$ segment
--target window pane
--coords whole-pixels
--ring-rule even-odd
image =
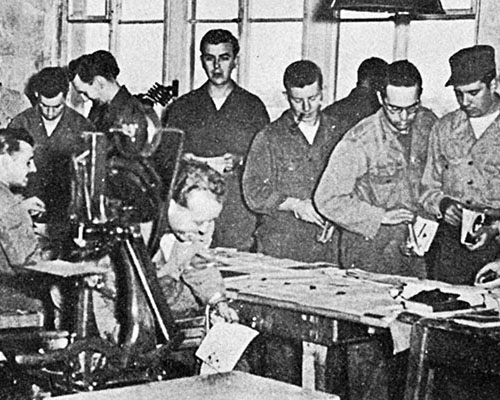
[[[156,82],[161,82],[162,77],[163,29],[163,24],[141,24],[139,25],[121,25],[120,30],[120,49],[119,64],[121,71],[119,77],[120,84],[125,84],[131,93],[143,93]]]
[[[88,24],[73,23],[69,25],[69,34],[70,38],[69,43],[69,53],[70,59],[77,57],[83,54],[90,53],[100,49],[109,49],[109,24],[94,23]]]
[[[238,0],[197,0],[196,2],[196,6],[195,19],[233,19],[238,17]]]
[[[149,0],[145,1],[129,0],[122,0],[122,20],[164,20],[164,0]]]
[[[304,0],[286,0],[286,7],[284,4],[283,0],[250,0],[250,18],[303,18],[304,8]]]
[[[69,15],[74,17],[91,16],[106,16],[106,0],[69,0]]]
[[[473,0],[441,0],[442,5],[445,10],[464,9],[472,9],[472,4]]]
[[[348,95],[351,90],[355,87],[357,80],[357,69],[363,60],[372,57],[378,57],[383,59],[390,63],[393,58],[393,47],[394,25],[392,22],[341,22],[340,26],[339,49],[339,60],[337,78],[336,100],[340,99]]]
[[[249,85],[248,89],[259,96],[265,104],[272,119],[276,119],[288,106],[284,92],[282,81],[284,71],[291,62],[301,59],[302,37],[302,22],[285,22],[281,23],[251,23],[249,50]],[[279,38],[279,40],[270,40],[270,38]]]
[[[194,79],[192,87],[196,88],[202,85],[206,80],[206,76],[201,64],[200,57],[199,45],[202,38],[209,30],[214,29],[224,29],[228,30],[238,39],[238,29],[237,24],[234,23],[220,24],[198,23],[195,29],[194,52]],[[233,79],[236,79],[237,75],[237,68],[233,72]]]
[[[450,71],[448,59],[454,53],[462,48],[474,45],[475,31],[475,22],[471,20],[454,20],[442,21],[412,21],[410,27],[410,34],[408,54],[408,59],[416,65],[423,77],[423,87],[422,102],[440,116],[447,112],[457,108],[457,103],[452,89],[444,86],[450,75]]]

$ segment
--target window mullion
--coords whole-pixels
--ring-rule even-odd
[[[241,49],[238,61],[238,75],[237,80],[240,85],[244,87],[247,87],[249,80],[249,60],[251,49],[249,48],[250,38],[250,31],[251,29],[249,15],[250,8],[249,0],[239,0],[238,25],[240,49]]]

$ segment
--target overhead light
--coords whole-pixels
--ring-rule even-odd
[[[440,0],[332,0],[331,7],[335,10],[348,10],[370,12],[408,13],[411,14],[444,14],[445,12],[441,4]]]

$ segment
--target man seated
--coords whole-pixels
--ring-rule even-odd
[[[34,143],[33,139],[25,130],[8,128],[0,130],[0,287],[0,310],[41,310],[40,302],[31,298],[37,297],[39,293],[34,285],[24,278],[22,273],[25,266],[37,262],[42,256],[34,230],[30,212],[36,211],[41,202],[38,198],[24,199],[20,196],[12,193],[11,189],[17,187],[26,187],[28,180],[28,174],[35,172],[36,168],[33,158],[34,151],[33,149]]]
[[[35,161],[38,168],[36,173],[30,177],[29,183],[23,193],[34,196],[40,197],[46,206],[43,220],[47,225],[46,230],[53,246],[62,245],[68,240],[68,207],[70,203],[71,191],[71,162],[73,154],[79,154],[86,148],[81,132],[94,130],[93,126],[90,121],[66,105],[66,98],[69,88],[69,81],[65,69],[58,67],[46,67],[33,77],[33,86],[36,104],[14,117],[8,127],[25,129],[34,138],[36,145],[34,152]]]
[[[168,218],[169,226],[160,243],[160,249],[153,259],[157,267],[157,274],[170,307],[176,318],[188,316],[198,313],[200,306],[208,305],[213,306],[217,314],[229,322],[237,320],[236,312],[229,308],[226,299],[223,279],[217,268],[199,256],[209,247],[213,237],[215,222],[222,210],[225,193],[225,184],[223,178],[219,173],[202,163],[189,162],[182,166],[174,186],[173,195],[168,208]]]

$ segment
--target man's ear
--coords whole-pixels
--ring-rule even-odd
[[[106,79],[103,77],[99,75],[98,75],[94,77],[92,84],[95,84],[98,88],[102,89],[106,82]]]
[[[382,104],[383,106],[383,100],[382,95],[380,91],[378,91],[376,92],[378,100],[381,106]]]
[[[492,79],[490,83],[490,89],[492,93],[495,92],[497,92],[498,88],[498,78],[496,77]]]

